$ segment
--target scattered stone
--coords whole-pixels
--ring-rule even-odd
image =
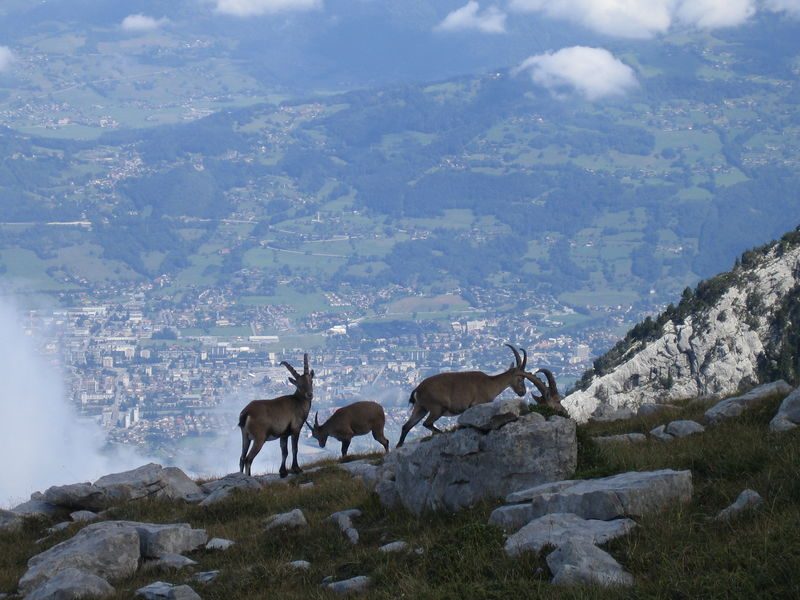
[[[379,467],[365,460],[359,460],[342,463],[337,463],[337,467],[348,472],[353,477],[361,480],[368,489],[374,489],[379,479]]]
[[[646,442],[647,438],[645,434],[637,433],[628,433],[624,434],[603,436],[597,436],[592,438],[594,442],[602,445],[610,443],[627,443],[629,444]]]
[[[359,534],[353,525],[352,519],[360,517],[362,513],[357,509],[351,509],[334,513],[327,519],[338,525],[339,528],[352,544],[357,544],[359,540]]]
[[[44,552],[34,556],[28,562],[28,569],[19,582],[20,592],[25,595],[66,569],[74,568],[107,580],[112,580],[128,577],[137,571],[140,554],[140,539],[135,529],[130,527],[100,528],[96,524],[87,526],[70,539],[56,545]]]
[[[70,518],[75,522],[91,522],[99,519],[99,515],[95,512],[84,510],[79,511],[75,511],[70,514]]]
[[[235,543],[234,541],[222,538],[214,538],[207,542],[205,548],[208,550],[226,550],[233,546]]]
[[[600,404],[595,410],[589,418],[590,421],[597,422],[611,422],[621,420],[626,420],[632,418],[636,414],[633,409],[626,407],[614,407],[608,404]]]
[[[143,568],[148,569],[158,569],[166,571],[171,570],[179,570],[191,566],[197,565],[198,562],[180,554],[166,554],[155,560],[147,561],[143,564]]]
[[[696,434],[703,433],[706,429],[700,424],[691,420],[675,420],[666,425],[664,432],[676,438],[681,438]]]
[[[489,519],[489,524],[499,527],[507,532],[517,531],[536,517],[533,508],[529,503],[524,504],[514,504],[499,507],[492,512]]]
[[[208,506],[221,501],[227,498],[236,490],[242,490],[257,491],[262,489],[263,485],[257,478],[248,476],[242,473],[232,473],[220,479],[204,483],[200,486],[203,492],[208,494],[200,503],[201,506]]]
[[[553,513],[572,513],[586,519],[597,519],[606,520],[624,516],[639,516],[659,512],[677,503],[685,503],[690,501],[693,489],[691,471],[677,471],[665,469],[651,472],[628,472],[604,478],[584,480],[571,480],[545,484],[507,496],[507,501],[520,503],[529,500],[535,517]]]
[[[721,401],[716,404],[705,412],[705,419],[708,424],[716,424],[724,420],[736,417],[742,414],[744,410],[755,405],[768,398],[778,395],[788,395],[792,390],[791,386],[783,380],[782,380],[758,386],[747,393],[743,395]]]
[[[67,568],[60,571],[48,580],[25,596],[26,600],[70,600],[80,598],[109,596],[115,593],[115,589],[103,578],[76,568]]]
[[[458,424],[462,427],[471,427],[486,432],[497,429],[510,422],[516,421],[527,404],[526,400],[522,398],[499,400],[471,407],[458,417]]]
[[[398,503],[417,516],[428,509],[453,511],[472,506],[481,500],[500,497],[520,489],[571,476],[576,466],[577,448],[574,421],[556,416],[546,419],[538,413],[530,413],[487,433],[471,427],[437,435],[429,439],[410,443],[389,453],[385,458],[375,490],[384,506],[395,507]]]
[[[341,595],[345,595],[355,593],[362,593],[366,591],[371,583],[371,579],[366,576],[358,576],[347,580],[324,583],[324,588]]]
[[[660,425],[649,432],[650,436],[660,441],[664,442],[668,442],[674,439],[674,437],[666,432],[666,425]]]
[[[286,564],[290,567],[299,570],[309,570],[311,566],[311,563],[305,560],[295,560]]]
[[[558,585],[598,585],[606,587],[613,586],[633,586],[634,580],[611,555],[592,544],[572,541],[568,541],[546,557],[547,564],[554,576],[552,583]]]
[[[220,574],[220,570],[213,570],[209,571],[199,572],[192,576],[192,580],[204,584],[208,584],[215,580]]]
[[[68,528],[73,522],[61,522],[51,527],[46,530],[49,535],[55,534]]]
[[[135,596],[140,596],[148,600],[200,600],[201,597],[188,585],[175,585],[164,582],[158,581],[136,590]]]
[[[601,544],[627,534],[636,527],[636,523],[630,519],[619,519],[608,521],[583,519],[577,515],[569,513],[555,513],[546,515],[530,522],[516,533],[508,537],[504,547],[505,551],[509,556],[514,557],[526,551],[540,552],[547,545],[558,547],[569,541],[578,541],[591,544]]]
[[[744,489],[737,498],[735,502],[718,513],[714,520],[721,521],[729,521],[735,519],[743,513],[747,511],[753,510],[759,507],[764,503],[763,499],[756,491],[749,489]]]
[[[20,530],[23,524],[23,518],[18,514],[14,512],[0,509],[0,531],[16,531]]]
[[[408,549],[408,543],[404,541],[396,541],[384,545],[379,547],[379,551],[385,553],[390,553],[403,552]]]
[[[782,432],[790,430],[800,425],[800,389],[799,387],[784,399],[769,426],[770,430],[774,432]]]
[[[637,409],[636,416],[639,417],[647,417],[659,414],[669,410],[675,410],[679,407],[669,404],[657,404],[651,403],[642,405]]]
[[[278,528],[298,528],[307,527],[308,524],[302,510],[298,509],[294,509],[286,513],[280,513],[269,517],[265,523],[265,530],[270,530]]]
[[[296,475],[290,472],[286,478],[281,478],[279,474],[275,473],[267,473],[269,474],[257,475],[253,477],[262,487],[273,485],[287,485]],[[304,473],[312,473],[315,469],[310,469]]]

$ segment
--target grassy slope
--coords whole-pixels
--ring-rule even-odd
[[[273,486],[254,494],[240,494],[210,509],[159,501],[136,503],[115,510],[112,517],[160,522],[186,521],[208,530],[209,534],[238,541],[227,553],[199,551],[192,555],[201,570],[220,569],[223,575],[211,585],[191,584],[205,598],[228,599],[257,597],[320,598],[333,597],[318,584],[328,574],[340,579],[369,574],[374,580],[369,598],[429,598],[582,597],[800,597],[800,539],[795,528],[800,520],[800,430],[776,436],[767,432],[767,425],[779,402],[777,398],[741,417],[697,436],[664,444],[653,441],[634,447],[596,447],[588,440],[591,435],[648,430],[670,418],[652,418],[581,427],[579,477],[601,476],[627,470],[692,469],[696,489],[691,503],[640,520],[640,527],[631,536],[611,543],[607,548],[636,577],[636,587],[629,591],[551,588],[545,559],[530,555],[514,560],[504,557],[502,533],[486,524],[492,503],[453,515],[427,515],[419,519],[400,511],[387,511],[358,483],[345,474],[328,466],[281,486]],[[0,590],[12,592],[29,556],[73,535],[79,524],[36,547],[34,540],[41,536],[41,524],[32,523],[20,534],[0,534]],[[748,486],[765,497],[765,509],[726,525],[709,520]],[[268,515],[302,507],[311,526],[304,532],[265,533],[261,525]],[[365,513],[356,522],[362,543],[352,547],[333,525],[322,522],[333,511],[358,507]],[[188,573],[147,573],[116,583],[118,599],[130,597],[133,590],[157,579],[184,583]],[[375,550],[380,545],[402,538],[423,553],[384,555]],[[682,418],[699,418],[706,406],[691,403],[678,411]],[[313,563],[309,572],[288,571],[286,561],[306,559]],[[310,490],[297,487],[306,480],[316,483]]]

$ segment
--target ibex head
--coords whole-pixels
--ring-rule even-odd
[[[512,350],[515,360],[515,364],[511,364],[508,372],[512,372],[515,375],[510,386],[517,395],[521,397],[526,394],[525,380],[528,374],[525,371],[527,360],[527,355],[525,349],[521,349],[524,356],[521,357],[517,349],[509,344],[505,344]]]
[[[322,427],[318,421],[318,412],[316,412],[315,415],[314,425],[313,426],[306,421],[306,425],[311,429],[312,437],[318,441],[320,447],[324,448],[326,444],[328,436],[328,433],[324,432]]]
[[[526,373],[526,378],[533,383],[541,395],[537,397],[532,391],[531,396],[537,404],[545,405],[559,412],[567,413],[561,404],[561,397],[559,393],[554,375],[549,369],[541,368],[534,374]],[[539,373],[544,374],[547,381],[547,385],[535,375]]]
[[[286,367],[292,376],[287,380],[294,385],[297,389],[296,393],[302,396],[310,402],[313,398],[313,386],[314,370],[309,370],[309,361],[307,352],[304,356],[304,372],[300,375],[287,361],[282,361],[280,364]]]

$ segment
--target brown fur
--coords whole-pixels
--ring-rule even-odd
[[[309,425],[312,431],[312,436],[318,440],[320,447],[325,447],[328,437],[333,437],[342,443],[341,453],[342,457],[346,456],[348,448],[353,437],[372,433],[373,438],[384,446],[384,449],[388,452],[389,446],[388,439],[384,436],[385,414],[381,405],[371,401],[359,401],[338,409],[333,414],[326,422],[320,425],[318,421],[318,413],[315,417],[315,422],[313,426]]]

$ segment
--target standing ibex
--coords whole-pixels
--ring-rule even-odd
[[[293,377],[289,377],[289,382],[296,386],[294,393],[273,399],[252,401],[241,411],[238,424],[242,433],[242,452],[239,463],[240,471],[250,475],[252,462],[266,441],[280,439],[282,461],[279,473],[282,478],[288,474],[285,464],[288,453],[287,444],[290,435],[292,440],[293,461],[291,469],[291,473],[301,473],[297,460],[299,434],[308,416],[313,396],[313,386],[314,370],[309,371],[308,354],[304,354],[304,372],[300,375],[286,360],[279,363],[287,368]]]
[[[409,420],[403,427],[397,447],[402,445],[409,431],[427,414],[423,425],[434,432],[442,432],[433,423],[442,416],[458,415],[474,405],[490,402],[507,388],[511,387],[518,396],[522,397],[526,394],[525,381],[527,374],[525,370],[527,359],[526,351],[522,349],[524,359],[520,358],[519,351],[509,344],[504,344],[512,350],[516,361],[505,372],[495,375],[490,375],[477,371],[442,373],[427,378],[420,383],[411,394],[409,403],[415,405]]]
[[[537,396],[531,391],[531,396],[537,404],[547,406],[559,412],[567,414],[561,403],[561,397],[558,390],[555,378],[550,370],[545,368],[540,368],[532,375],[526,373],[526,378],[533,383],[542,396]],[[542,372],[547,380],[547,385],[534,375]]]
[[[383,445],[387,453],[389,448],[388,439],[384,436],[385,414],[380,404],[370,401],[359,401],[336,410],[333,414],[324,424],[320,425],[318,421],[318,412],[315,416],[314,426],[307,424],[312,431],[312,435],[318,442],[320,446],[324,448],[329,436],[341,441],[341,453],[344,458],[353,437],[366,434],[371,432],[374,439]]]

